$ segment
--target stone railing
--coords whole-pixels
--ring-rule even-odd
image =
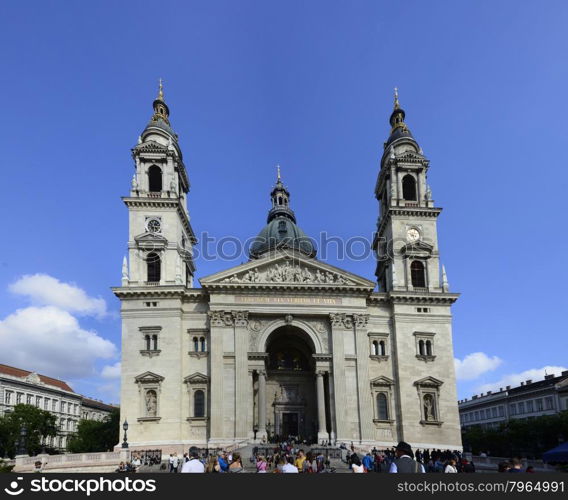
[[[93,467],[117,466],[122,461],[127,461],[129,458],[128,450],[125,451],[71,454],[51,455],[43,454],[36,456],[17,456],[15,462],[15,467],[14,471],[19,472],[33,471],[35,467],[35,462],[41,462],[43,471],[48,471],[52,469],[86,468]]]

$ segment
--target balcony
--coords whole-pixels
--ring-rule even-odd
[[[146,281],[145,284],[147,286],[159,286],[160,284],[160,282],[158,281]]]

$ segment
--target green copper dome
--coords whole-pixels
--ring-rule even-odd
[[[310,257],[315,257],[316,253],[315,247],[311,239],[297,226],[294,212],[289,207],[290,194],[281,181],[280,176],[280,172],[278,170],[278,177],[276,185],[271,193],[272,207],[268,215],[267,224],[260,232],[253,242],[249,251],[249,255],[252,260],[260,257],[264,254],[273,250],[283,248],[289,248],[300,252]]]

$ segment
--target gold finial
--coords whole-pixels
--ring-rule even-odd
[[[277,180],[280,181],[281,181],[281,177],[280,166],[281,165],[277,164]]]
[[[159,78],[159,90],[158,97],[156,98],[163,100],[163,82],[162,78]]]
[[[400,108],[398,96],[398,89],[396,86],[394,89],[394,109],[398,109]]]

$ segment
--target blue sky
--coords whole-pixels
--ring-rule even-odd
[[[0,213],[4,215],[3,249],[0,253],[0,342],[0,361],[69,379],[78,391],[108,400],[116,399],[120,336],[119,305],[109,288],[120,283],[120,268],[127,241],[127,212],[119,197],[128,193],[133,167],[129,151],[149,119],[158,77],[163,77],[173,126],[179,135],[192,185],[189,204],[194,229],[218,237],[229,234],[244,239],[256,234],[264,225],[276,163],[280,163],[301,228],[312,237],[323,231],[344,238],[372,235],[379,210],[372,194],[383,143],[388,136],[393,87],[398,86],[409,127],[431,161],[429,180],[436,204],[445,208],[439,220],[440,251],[453,290],[463,294],[454,308],[454,342],[462,379],[457,387],[462,398],[488,385],[538,376],[545,367],[566,367],[566,268],[560,255],[568,241],[563,219],[567,175],[565,157],[568,67],[565,63],[568,8],[567,2],[341,1],[233,1],[4,2],[0,5],[1,99],[0,145],[2,150]],[[373,280],[374,260],[340,261],[330,257],[329,262]],[[197,261],[199,277],[242,262],[240,257],[230,261]]]

